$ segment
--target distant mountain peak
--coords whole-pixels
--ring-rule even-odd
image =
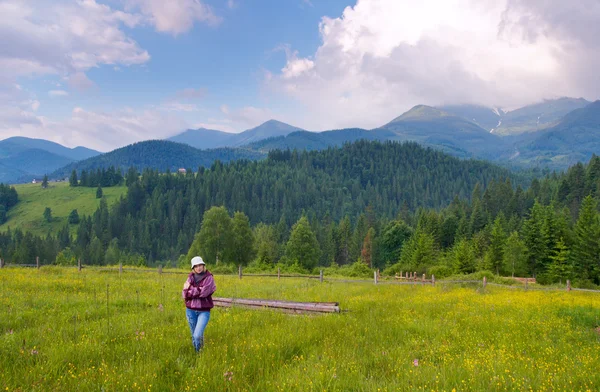
[[[430,106],[424,105],[417,105],[412,108],[398,117],[392,120],[389,124],[396,122],[402,121],[429,120],[436,118],[448,117],[453,115],[449,113],[444,111]]]
[[[279,129],[293,129],[294,131],[301,130],[303,130],[302,129],[283,122],[278,120],[272,119],[269,120],[253,128],[246,131],[245,132],[264,128]]]

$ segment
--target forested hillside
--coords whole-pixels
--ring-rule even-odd
[[[147,168],[152,168],[163,172],[168,170],[176,171],[180,168],[196,170],[200,166],[210,166],[214,161],[219,160],[223,162],[228,162],[233,160],[246,159],[254,160],[263,158],[264,154],[257,152],[240,149],[224,148],[209,150],[199,150],[188,145],[174,142],[158,140],[152,140],[132,144],[113,151],[65,166],[49,175],[52,178],[66,178],[75,170],[79,173],[84,170],[88,172],[113,166],[124,171],[131,167],[141,171]]]
[[[551,174],[522,188],[519,179],[505,170],[480,161],[463,161],[413,143],[399,144],[361,141],[341,148],[310,152],[272,151],[265,161],[218,163],[199,172],[173,176],[146,170],[138,180],[130,182],[127,196],[110,207],[104,202],[92,216],[82,218],[75,238],[70,237],[67,226],[56,237],[39,238],[17,231],[0,235],[2,257],[12,261],[32,260],[37,253],[47,261],[81,258],[86,262],[98,264],[129,260],[136,263],[176,260],[191,249],[201,252],[210,263],[252,263],[268,268],[276,263],[301,269],[356,263],[385,269],[388,273],[411,271],[434,273],[438,276],[487,270],[504,275],[536,276],[541,283],[570,279],[585,284],[600,283],[600,225],[597,203],[600,181],[600,159],[594,156],[588,165],[578,164],[564,174]],[[195,236],[202,228],[204,235]]]

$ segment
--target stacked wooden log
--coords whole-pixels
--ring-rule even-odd
[[[292,313],[340,313],[339,303],[335,302],[306,302],[284,301],[272,300],[250,299],[228,298],[213,297],[213,302],[215,306],[222,307],[230,307],[234,306],[239,307],[255,309],[269,309]]]

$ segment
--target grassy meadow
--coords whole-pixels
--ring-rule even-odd
[[[80,273],[74,268],[44,267],[40,270],[4,267],[0,272],[0,390],[13,391],[161,391],[170,390],[239,391],[383,391],[408,390],[437,391],[570,390],[595,391],[600,389],[600,336],[596,330],[600,320],[600,295],[592,292],[540,291],[440,284],[432,286],[329,282],[297,278],[282,279],[259,277],[216,276],[217,296],[340,302],[343,314],[293,315],[263,310],[214,308],[205,336],[206,348],[199,354],[194,353],[180,292],[186,274],[158,274],[156,270],[133,272],[103,271],[87,268]]]
[[[19,197],[19,203],[14,207],[10,209],[7,215],[8,219],[4,224],[0,225],[0,230],[5,231],[10,227],[11,229],[20,228],[25,231],[29,231],[36,235],[44,236],[49,232],[56,234],[65,224],[69,215],[73,209],[77,209],[80,217],[93,214],[99,206],[100,199],[96,199],[96,188],[80,187],[70,187],[68,182],[50,182],[48,188],[43,189],[40,183],[34,184],[24,184],[14,185]],[[103,194],[109,206],[127,192],[126,186],[103,188]],[[44,219],[43,214],[46,207],[50,207],[52,211],[53,222],[48,222]],[[77,225],[71,225],[72,235],[76,232]]]

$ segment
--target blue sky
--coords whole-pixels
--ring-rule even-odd
[[[45,138],[72,147],[81,145],[106,151],[140,140],[169,137],[186,129],[202,127],[238,133],[273,118],[313,131],[351,127],[373,128],[386,123],[418,103],[431,105],[469,103],[511,109],[546,98],[573,96],[596,100],[599,89],[600,42],[593,38],[600,35],[600,6],[595,0],[575,0],[566,5],[560,0],[423,0],[418,3],[406,0],[107,0],[0,0],[0,39],[4,44],[0,49],[0,139],[16,135]]]

